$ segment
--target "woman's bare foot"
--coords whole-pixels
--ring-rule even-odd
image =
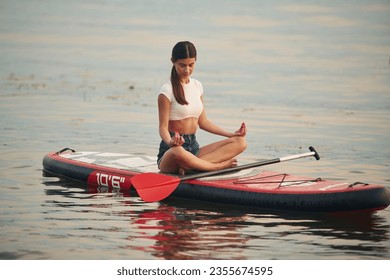
[[[184,176],[185,174],[185,170],[182,168],[178,168],[178,173],[180,176]]]
[[[209,163],[209,167],[206,169],[201,169],[197,171],[212,171],[221,170],[229,168],[236,167],[237,165],[237,160],[234,158],[220,162],[216,163]],[[188,170],[192,170],[182,166],[177,168],[177,175],[184,176]]]
[[[218,164],[219,166],[219,168],[217,168],[221,170],[224,169],[234,167],[238,166],[237,165],[237,161],[234,157],[233,159],[230,159],[222,162]]]

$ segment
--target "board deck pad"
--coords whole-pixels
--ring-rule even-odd
[[[321,184],[321,179],[309,179],[305,177],[301,177],[290,175],[265,171],[260,168],[251,168],[238,171],[228,174],[217,175],[196,179],[200,181],[211,181],[214,185],[217,181],[221,186],[231,185],[235,187],[244,186],[248,189],[268,188],[283,187],[291,187],[307,188],[307,187]],[[142,173],[148,172],[159,173],[155,157],[144,155],[118,153],[96,152],[76,152],[67,154],[60,154],[61,157],[89,164]],[[328,183],[320,188],[315,188],[319,190],[324,190],[332,188],[343,189],[353,183],[342,182],[333,184]]]
[[[85,163],[91,164],[124,170],[133,171],[141,173],[149,172],[160,173],[156,161],[157,157],[143,155],[131,154],[99,152],[77,152],[71,153],[60,154],[61,157]],[[251,168],[227,174],[216,175],[204,178],[200,178],[197,180],[212,180],[231,179],[245,177],[258,174],[260,169]]]
[[[127,154],[119,153],[97,152],[77,152],[73,153],[68,153],[60,154],[61,157],[81,162],[95,165],[102,166],[124,170],[139,172],[159,172],[156,162],[156,157],[141,155]]]

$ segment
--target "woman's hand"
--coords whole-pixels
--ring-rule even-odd
[[[244,122],[240,125],[242,126],[234,133],[234,136],[242,136],[242,137],[246,136],[247,130],[245,123]]]
[[[175,134],[171,139],[169,143],[170,148],[171,147],[175,146],[179,146],[183,145],[185,141],[184,139],[179,133],[175,132]]]

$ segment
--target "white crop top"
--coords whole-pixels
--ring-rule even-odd
[[[167,97],[171,103],[169,116],[169,120],[181,120],[186,118],[191,117],[199,118],[203,110],[203,104],[201,100],[201,96],[203,95],[203,88],[201,83],[197,80],[190,78],[190,82],[187,84],[182,84],[185,95],[188,105],[182,105],[177,102],[174,96],[171,82],[168,82],[162,85],[160,93]]]

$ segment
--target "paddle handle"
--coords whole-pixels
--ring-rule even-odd
[[[315,151],[314,147],[310,146],[309,149],[312,152],[310,152],[294,155],[282,157],[280,158],[280,162],[292,160],[306,157],[313,156],[318,160],[320,159],[320,157],[316,150]]]
[[[255,167],[263,166],[286,161],[313,156],[318,160],[320,159],[319,155],[315,149],[311,146],[309,148],[310,152],[287,156],[279,158],[271,159],[258,162],[251,163],[235,167],[225,169],[221,170],[211,171],[198,173],[181,177],[180,178],[181,181],[185,180],[189,180],[206,177],[217,175],[220,175],[236,171],[238,171],[250,168]]]

